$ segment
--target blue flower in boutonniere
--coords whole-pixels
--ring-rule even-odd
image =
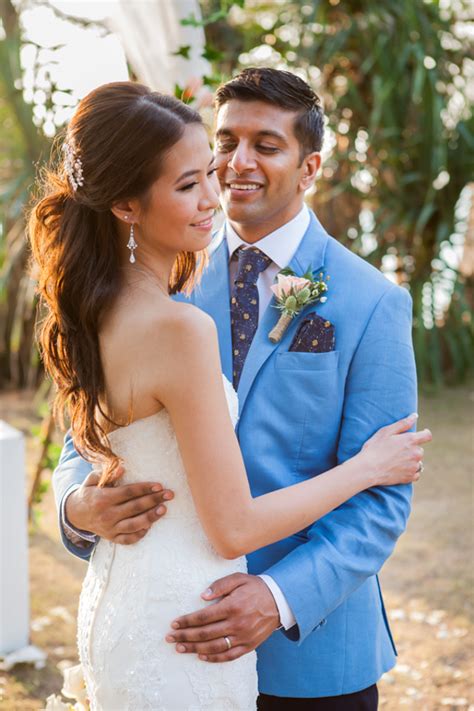
[[[293,318],[309,305],[318,302],[324,303],[328,298],[324,295],[328,289],[327,283],[323,278],[323,274],[319,273],[319,279],[315,277],[314,272],[310,269],[301,277],[297,276],[290,268],[285,268],[277,274],[277,283],[271,287],[277,302],[275,307],[281,311],[281,315],[276,325],[269,333],[270,340],[275,344],[280,341]]]

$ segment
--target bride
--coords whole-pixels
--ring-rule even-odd
[[[427,430],[414,437],[403,434],[415,423],[412,416],[379,431],[353,459],[309,480],[252,499],[234,429],[238,411],[237,394],[222,376],[215,325],[209,317],[192,305],[171,300],[171,294],[192,289],[206,263],[205,250],[211,240],[213,214],[218,204],[214,160],[200,116],[185,104],[129,82],[101,86],[82,100],[70,124],[61,163],[47,174],[43,194],[32,210],[29,229],[40,292],[46,313],[39,336],[44,362],[57,387],[56,412],[68,409],[76,448],[94,464],[102,485],[163,479],[176,496],[167,516],[133,547],[100,540],[93,553],[81,594],[77,640],[92,710],[253,710],[257,694],[255,655],[250,653],[229,664],[206,664],[193,655],[180,655],[164,640],[171,620],[203,603],[199,596],[212,580],[246,569],[245,554],[297,532],[366,488],[416,481],[422,444],[431,438]],[[230,640],[222,637],[223,650]]]

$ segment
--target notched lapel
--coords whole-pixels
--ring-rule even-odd
[[[230,302],[228,256],[227,240],[223,239],[212,255],[209,264],[204,273],[200,284],[196,287],[194,295],[194,303],[212,317],[216,324],[218,332],[220,355],[223,371],[226,377],[232,382],[232,345],[230,315]]]
[[[248,353],[243,367],[238,389],[240,413],[242,411],[248,394],[256,376],[266,360],[278,345],[269,340],[268,334],[275,325],[279,317],[279,311],[274,307],[275,301],[273,297],[261,319]]]

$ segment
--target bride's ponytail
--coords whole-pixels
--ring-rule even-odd
[[[114,423],[103,410],[105,390],[98,336],[102,317],[115,300],[121,288],[119,238],[111,207],[121,200],[143,196],[159,175],[163,156],[181,137],[186,124],[202,121],[197,113],[177,100],[152,92],[142,85],[126,82],[106,85],[97,89],[82,100],[69,126],[63,159],[56,168],[46,171],[40,187],[42,195],[32,208],[28,226],[33,258],[33,275],[37,280],[43,314],[39,326],[39,344],[46,369],[58,387],[53,411],[63,425],[65,410],[69,413],[75,446],[85,458],[106,462],[100,484],[114,482],[119,459],[110,450],[102,422]],[[193,279],[197,261],[194,253],[179,254],[173,273],[169,291],[186,288]]]
[[[50,172],[45,175],[45,196],[34,206],[29,218],[29,232],[34,262],[34,275],[38,280],[38,290],[45,308],[44,318],[39,321],[38,338],[45,367],[56,384],[57,392],[53,407],[55,416],[63,427],[66,410],[71,418],[73,436],[76,447],[85,458],[94,454],[107,461],[108,480],[119,462],[111,450],[97,416],[108,419],[101,407],[104,385],[98,338],[100,317],[115,298],[120,288],[119,268],[115,229],[111,212],[98,213],[75,199],[68,185],[56,173]]]

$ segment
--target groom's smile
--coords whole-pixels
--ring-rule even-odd
[[[236,180],[232,180],[226,183],[226,189],[230,190],[231,194],[231,198],[237,199],[243,196],[239,194],[243,192],[248,193],[252,192],[254,193],[262,188],[261,184],[254,182],[247,181],[243,182],[240,182]]]
[[[254,182],[248,179],[242,180],[235,179],[230,178],[225,184],[224,190],[227,194],[227,199],[229,203],[235,202],[248,201],[254,199],[257,194],[262,192],[264,187],[263,183]],[[223,194],[221,200],[225,200],[226,199]]]
[[[219,108],[216,120],[216,148],[217,172],[221,189],[221,203],[228,218],[244,240],[254,242],[293,218],[301,208],[305,189],[306,159],[301,160],[300,144],[294,133],[296,113],[263,101],[241,101],[233,98]]]

